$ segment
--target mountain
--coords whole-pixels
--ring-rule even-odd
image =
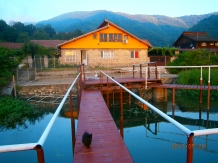
[[[102,10],[97,11],[83,12],[84,11],[78,12],[74,12],[66,13],[50,19],[42,21],[37,23],[37,25],[44,24],[44,25],[49,24],[58,32],[70,32],[79,29],[83,32],[86,33],[96,29],[103,21],[105,19],[106,19],[116,24],[129,32],[142,39],[147,39],[154,46],[169,46],[173,44],[173,43],[179,36],[184,31],[188,29],[192,26],[196,24],[201,20],[212,15],[213,13],[204,15],[195,15],[179,17],[171,17],[160,15],[132,15],[124,13],[117,12],[113,12]]]
[[[214,37],[214,38],[218,38],[218,15],[213,15],[209,17],[204,19],[197,24],[192,27],[189,29],[188,30],[188,31],[199,32],[207,32],[208,35]]]

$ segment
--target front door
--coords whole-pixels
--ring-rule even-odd
[[[87,51],[82,51],[81,58],[81,62],[82,64],[87,65]]]

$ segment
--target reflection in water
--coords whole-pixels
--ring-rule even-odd
[[[57,118],[53,126],[43,147],[44,149],[45,162],[52,163],[59,163],[61,162],[68,163],[72,162],[72,148],[71,143],[72,145],[71,130],[71,123],[70,118],[67,118],[64,113],[69,110],[69,106],[66,104],[63,110]],[[57,105],[44,105],[44,104],[37,107],[42,110],[41,114],[38,116],[32,117],[32,119],[28,119],[24,122],[27,127],[24,128],[20,125],[19,128],[13,129],[5,129],[0,132],[0,145],[20,144],[25,143],[30,143],[37,142],[41,136],[52,117],[55,111],[56,111]],[[30,151],[22,151],[16,152],[0,153],[0,162],[5,163],[15,162],[18,163],[38,163],[35,149]],[[75,120],[76,125],[77,127],[77,120]]]
[[[187,142],[187,138],[186,135],[173,125],[169,123],[154,112],[136,100],[124,94],[123,98],[124,106],[124,140],[133,158],[136,163],[150,162],[155,163],[161,163],[165,162],[170,163],[182,163],[186,162],[186,148],[184,148]],[[211,108],[208,112],[206,108],[206,102],[199,106],[198,99],[194,100],[191,98],[184,99],[181,97],[176,99],[176,105],[172,106],[170,97],[168,102],[157,103],[150,101],[151,103],[162,111],[181,123],[191,130],[195,130],[209,128],[218,128],[217,124],[218,118],[218,101],[211,102]],[[45,143],[44,149],[46,162],[59,163],[61,162],[68,163],[72,162],[72,145],[70,119],[64,115],[69,111],[69,107],[67,104],[66,107],[60,114],[55,123]],[[15,129],[5,130],[0,132],[0,145],[35,142],[37,142],[56,109],[49,109],[44,112],[42,117],[34,120],[31,122],[27,120],[25,124],[29,127],[25,129],[20,128],[19,130]],[[217,135],[210,135],[208,136],[194,137],[194,162],[201,163],[218,161],[218,140]],[[0,153],[0,162],[37,163],[37,160],[35,151],[22,151],[24,152]],[[120,124],[119,118],[120,116],[119,98],[119,94],[116,100],[110,97],[110,111],[119,130]],[[200,146],[205,147],[200,150]],[[76,110],[76,106],[72,107]]]
[[[149,162],[167,162],[171,163],[176,162],[186,162],[186,149],[187,137],[184,133],[164,119],[155,113],[150,109],[145,107],[135,99],[131,100],[135,102],[129,104],[127,103],[123,103],[124,109],[124,140],[135,162],[137,163],[145,162],[145,160],[149,160]],[[198,101],[191,98],[183,98],[181,97],[177,100],[175,105],[172,105],[170,98],[167,102],[156,103],[158,102],[148,101],[155,106],[168,115],[191,130],[196,130],[208,128],[218,128],[218,101],[211,101],[211,106],[210,110],[205,109],[207,105],[205,100],[201,106]],[[213,162],[218,159],[218,140],[217,135],[210,135],[206,136],[194,137],[194,149],[193,162]],[[119,102],[117,98],[114,103],[116,105],[111,105],[110,110],[113,117],[119,130],[120,126],[119,115],[120,117]]]

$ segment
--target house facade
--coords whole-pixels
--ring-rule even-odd
[[[174,42],[173,46],[178,48],[179,51],[188,51],[198,49],[206,49],[211,52],[215,52],[214,53],[218,52],[218,39],[208,36],[206,32],[183,32],[179,38]]]
[[[148,53],[148,48],[152,47],[150,43],[146,40],[142,40],[109,21],[105,19],[101,25],[95,30],[60,44],[57,46],[60,53],[59,62],[63,64],[76,64],[83,63],[87,66],[93,68],[98,67],[107,67],[124,66],[146,62],[149,62]]]

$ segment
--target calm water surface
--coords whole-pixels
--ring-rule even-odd
[[[140,163],[148,162],[155,163],[182,163],[186,162],[186,149],[185,145],[187,141],[187,138],[185,134],[173,125],[167,122],[149,109],[144,109],[138,105],[136,100],[134,105],[124,104],[124,140],[135,162]],[[196,130],[208,128],[218,128],[218,102],[215,101],[211,103],[211,108],[209,113],[206,109],[206,102],[203,102],[203,105],[199,105],[197,99],[187,98],[180,98],[176,100],[176,105],[172,107],[170,98],[166,103],[160,103],[150,102],[155,106],[184,125],[191,130]],[[72,154],[71,139],[70,119],[59,115],[44,145],[45,161],[49,163],[71,163],[73,158]],[[37,142],[54,113],[51,112],[46,114],[42,117],[36,120],[34,124],[26,121],[27,128],[19,127],[14,129],[0,131],[0,145],[4,145]],[[194,151],[194,157],[193,162],[196,163],[218,162],[218,135],[211,135],[207,136],[194,137],[194,142],[195,146]],[[28,151],[4,153],[0,153],[0,163],[37,163],[36,151]],[[119,105],[113,105],[110,109],[112,115],[119,129]]]
[[[187,136],[175,126],[167,122],[153,112],[149,109],[142,110],[137,106],[130,106],[126,105],[124,112],[124,120],[125,118],[124,127],[124,140],[135,162],[138,163],[150,162],[155,163],[186,163],[186,151]],[[218,102],[214,100],[211,104],[211,108],[209,112],[205,109],[207,105],[204,100],[203,105],[199,105],[198,99],[188,98],[181,98],[177,99],[177,103],[173,108],[170,99],[165,103],[160,103],[150,102],[155,106],[167,114],[172,117],[191,130],[196,130],[208,128],[218,128]],[[218,135],[211,135],[207,136],[194,137],[194,146],[193,163],[201,163],[218,162]],[[115,107],[110,110],[113,116],[119,129],[119,114],[118,108]]]

